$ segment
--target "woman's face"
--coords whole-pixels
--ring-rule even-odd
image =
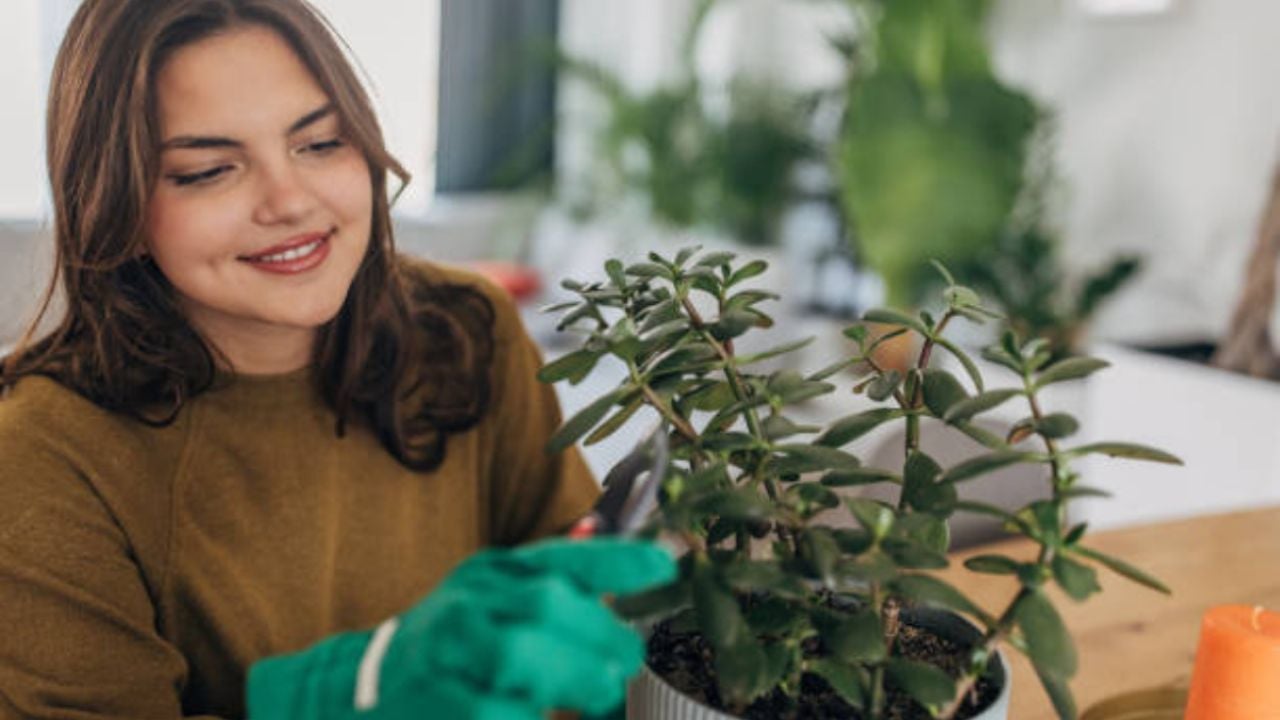
[[[371,230],[372,190],[370,171],[361,152],[347,143],[331,101],[285,40],[269,29],[251,26],[210,37],[178,50],[159,71],[155,88],[162,143],[159,179],[153,191],[146,225],[149,253],[175,289],[190,323],[228,358],[236,371],[251,374],[287,372],[307,365],[318,329],[338,313],[366,250]]]

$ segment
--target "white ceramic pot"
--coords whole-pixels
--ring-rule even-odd
[[[734,716],[708,707],[682,694],[646,666],[628,688],[626,708],[626,720],[739,720]],[[912,624],[925,628],[947,638],[971,643],[979,637],[976,628],[962,617],[945,611],[916,609],[911,612]],[[999,665],[992,678],[1001,688],[994,702],[972,720],[1008,720],[1011,694],[1010,668],[1003,654],[998,652]]]

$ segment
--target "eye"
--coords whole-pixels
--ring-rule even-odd
[[[324,155],[332,152],[344,146],[345,142],[340,137],[336,137],[331,139],[309,143],[300,148],[300,152],[317,155]]]
[[[199,172],[187,174],[171,174],[167,177],[177,186],[184,186],[205,184],[210,182],[231,169],[230,166],[223,165]]]

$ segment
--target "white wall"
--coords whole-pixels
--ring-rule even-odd
[[[1004,0],[994,18],[992,35],[1001,72],[1059,110],[1060,162],[1069,190],[1065,227],[1069,263],[1078,268],[1096,265],[1118,249],[1145,253],[1148,265],[1139,281],[1104,310],[1096,329],[1101,336],[1129,340],[1168,340],[1219,335],[1225,330],[1241,288],[1248,250],[1253,242],[1273,169],[1280,158],[1280,86],[1274,74],[1280,66],[1280,3],[1273,0],[1180,0],[1169,13],[1112,20],[1090,17],[1069,0]]]
[[[6,0],[4,9],[0,11],[0,97],[5,98],[0,104],[0,189],[0,218],[36,217],[41,211],[43,170],[41,137],[44,102],[41,98],[43,83],[40,58],[40,0]]]

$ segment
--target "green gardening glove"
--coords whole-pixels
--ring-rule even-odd
[[[250,720],[394,720],[429,717],[469,720],[541,720],[548,709],[566,709],[601,715],[620,705],[627,679],[640,668],[644,653],[643,641],[600,600],[603,593],[632,593],[675,578],[673,557],[654,543],[614,538],[579,541],[556,539],[509,550],[487,550],[468,559],[417,605],[373,631],[336,635],[300,653],[264,659],[251,667],[246,691]]]

